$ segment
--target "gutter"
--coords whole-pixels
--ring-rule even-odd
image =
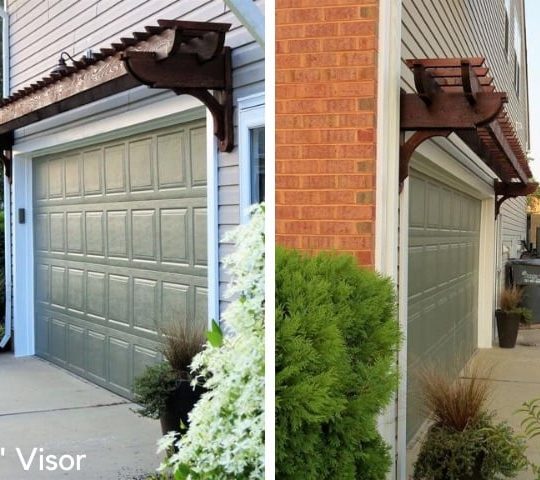
[[[4,348],[11,338],[12,334],[12,262],[11,253],[12,249],[11,236],[11,184],[7,177],[3,174],[4,188],[4,214],[5,270],[4,274],[5,304],[5,331],[4,335],[0,340],[0,348]],[[0,17],[3,23],[2,34],[2,44],[3,50],[2,55],[4,68],[3,71],[3,97],[8,98],[10,91],[10,87],[9,82],[10,78],[9,73],[10,58],[9,47],[9,16],[4,7],[0,8]]]
[[[253,0],[224,0],[224,2],[240,21],[243,25],[250,33],[261,47],[265,48],[265,19],[263,14],[254,2]]]

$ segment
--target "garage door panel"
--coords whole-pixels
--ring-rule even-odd
[[[204,287],[195,287],[195,325],[199,326],[203,325],[207,322],[208,316],[208,289]]]
[[[34,159],[36,274],[36,349],[38,354],[123,395],[130,397],[135,371],[141,372],[145,365],[158,362],[162,328],[173,322],[184,322],[190,328],[204,328],[207,324],[207,286],[206,137],[204,123],[195,123],[144,135],[41,158]],[[51,182],[54,175],[59,184]]]
[[[157,317],[157,281],[143,278],[134,278],[134,295],[133,310],[134,328],[138,330],[143,330],[146,332],[157,332],[157,325],[155,321]]]
[[[161,260],[165,262],[179,263],[185,265],[189,264],[189,257],[188,253],[190,248],[189,239],[189,211],[185,208],[179,208],[175,209],[160,209],[160,218]]]
[[[419,398],[420,394],[416,373],[420,368],[430,365],[456,373],[470,357],[476,347],[478,263],[480,215],[481,202],[457,190],[452,189],[433,179],[414,172],[411,177],[409,216],[412,220],[409,227],[408,330],[408,387],[407,438],[411,439],[425,419]],[[419,220],[423,217],[415,209],[425,213],[423,223]]]
[[[161,297],[162,311],[163,311],[161,328],[166,328],[170,325],[180,320],[184,323],[187,318],[189,318],[190,307],[190,286],[167,282],[162,283]]]
[[[158,351],[142,347],[138,345],[134,345],[133,350],[133,374],[134,378],[138,377],[144,372],[147,367],[155,364],[161,361],[161,355]]]
[[[117,257],[127,259],[129,254],[128,249],[128,240],[129,236],[128,221],[128,210],[114,210],[107,212],[107,255],[110,257]]]
[[[125,193],[127,184],[126,171],[125,149],[123,144],[114,145],[104,148],[105,172],[105,179],[106,193]]]
[[[84,270],[72,268],[68,268],[68,294],[67,305],[68,309],[81,313],[85,310],[85,274]]]
[[[154,186],[154,171],[152,149],[152,138],[143,139],[129,142],[128,150],[129,164],[129,173],[130,187],[131,191],[136,191],[153,190]]]
[[[156,214],[155,210],[132,210],[131,214],[132,236],[131,234],[133,258],[137,260],[142,260],[157,261],[156,242]]]
[[[206,128],[195,128],[190,131],[190,145],[192,154],[190,159],[191,183],[192,187],[198,187],[206,185],[206,167],[203,163],[196,161],[197,158],[201,158],[206,150]]]
[[[103,179],[103,164],[101,156],[101,149],[96,149],[94,150],[87,150],[82,154],[83,174],[84,196],[90,196],[101,195],[103,186],[102,177]]]
[[[38,314],[36,317],[36,326],[35,324],[36,332],[36,352],[49,352],[49,337],[50,319],[46,315]]]
[[[83,219],[83,214],[80,212],[70,212],[66,214],[67,229],[67,252],[73,254],[84,254],[83,240],[84,236]]]
[[[108,294],[108,317],[109,321],[117,326],[130,327],[130,320],[131,290],[130,279],[128,276],[118,275],[108,275],[108,285],[109,289]]]
[[[108,348],[108,364],[109,382],[128,395],[132,387],[131,383],[132,381],[131,371],[132,365],[131,358],[131,348],[129,343],[119,338],[113,337],[109,337]]]
[[[50,233],[50,250],[53,252],[64,253],[65,251],[66,240],[65,229],[65,214],[57,212],[49,214],[49,219],[50,225],[49,229]]]
[[[187,169],[186,158],[186,138],[185,131],[181,131],[157,136],[158,161],[158,185],[160,189],[175,188],[186,188]]]
[[[85,371],[85,366],[84,329],[74,325],[68,325],[67,331],[68,333],[67,345],[68,349],[68,356],[67,360],[70,365],[81,373]]]
[[[81,154],[75,154],[64,159],[65,181],[65,197],[80,197],[82,194]]]
[[[67,323],[60,320],[56,318],[52,318],[50,322],[49,339],[50,354],[54,360],[62,364],[66,362],[66,337]]]

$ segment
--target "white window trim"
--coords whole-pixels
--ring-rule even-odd
[[[35,355],[34,275],[33,195],[32,184],[32,158],[38,156],[107,141],[119,135],[130,135],[207,117],[207,156],[208,260],[208,313],[209,321],[219,318],[219,287],[217,204],[217,174],[218,154],[210,115],[198,101],[188,96],[175,96],[155,103],[150,107],[144,102],[140,105],[132,104],[127,108],[120,108],[116,111],[109,111],[106,118],[91,118],[92,113],[101,109],[101,105],[89,105],[84,110],[89,117],[83,124],[78,124],[70,128],[69,118],[61,115],[50,119],[49,125],[54,125],[56,132],[48,134],[44,131],[37,136],[32,135],[16,143],[13,150],[13,212],[24,207],[26,211],[26,224],[19,224],[13,218],[13,276],[14,308],[13,325],[16,333],[14,345],[15,357]],[[65,128],[58,129],[63,123]]]
[[[264,93],[260,93],[242,98],[238,100],[238,119],[239,124],[238,133],[239,163],[239,195],[240,217],[241,223],[246,223],[249,218],[248,212],[251,205],[251,168],[250,129],[265,126],[265,98]]]

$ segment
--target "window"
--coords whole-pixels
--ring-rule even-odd
[[[521,25],[516,11],[516,15],[514,17],[514,84],[516,93],[518,98],[520,93],[521,73],[521,60],[522,56],[521,33]]]
[[[504,23],[504,46],[507,60],[508,59],[509,47],[510,47],[509,43],[510,29],[510,16],[511,0],[505,0]]]
[[[259,203],[265,200],[265,127],[257,127],[249,129],[250,139],[250,170],[251,204]]]
[[[264,93],[243,98],[238,100],[239,114],[239,137],[240,191],[240,206],[242,223],[248,220],[248,212],[250,205],[264,201],[265,197],[265,141],[264,106]]]

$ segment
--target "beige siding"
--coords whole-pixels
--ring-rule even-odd
[[[470,2],[463,2],[440,0],[403,0],[402,58],[450,57],[480,56],[485,57],[496,87],[500,91],[506,91],[509,99],[507,109],[514,122],[516,131],[525,149],[528,149],[528,114],[526,68],[526,60],[522,58],[520,94],[518,99],[514,82],[514,14],[519,18],[522,30],[522,55],[525,55],[524,13],[523,0],[512,0],[512,8],[509,24],[509,53],[505,54],[504,41],[504,0],[477,0]],[[502,240],[510,249],[513,242],[525,239],[526,225],[526,217],[523,199],[506,202],[502,210]],[[405,89],[411,92],[414,88],[412,74],[403,63],[402,68],[402,82]]]
[[[233,25],[225,43],[233,48],[233,78],[235,99],[264,91],[264,51],[220,0],[8,0],[7,9],[10,15],[10,78],[12,91],[19,89],[48,74],[55,65],[62,50],[77,58],[90,49],[95,50],[106,47],[133,32],[143,30],[144,26],[156,24],[158,19],[180,19],[185,20],[227,22]],[[239,190],[238,151],[220,155],[218,176],[219,180],[219,232],[223,233],[239,223]],[[220,250],[220,258],[229,250],[231,246],[223,245]],[[221,292],[228,277],[221,271]],[[257,5],[264,11],[264,0],[256,0]],[[36,42],[44,47],[35,49]],[[157,95],[149,90],[148,95]]]

